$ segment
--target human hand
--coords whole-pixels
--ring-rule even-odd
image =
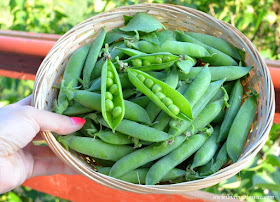
[[[40,138],[37,134],[40,131],[51,131],[63,135],[72,133],[80,129],[86,121],[80,118],[74,117],[71,118],[66,116],[60,115],[46,111],[36,109],[36,108],[29,106],[31,101],[31,96],[30,96],[16,103],[0,108],[0,130],[1,128],[0,137],[0,194],[10,190],[23,183],[27,179],[34,176],[45,175],[51,175],[60,173],[67,174],[74,174],[75,172],[68,167],[54,155],[54,154],[48,147],[42,146],[36,146],[32,144],[32,140]]]

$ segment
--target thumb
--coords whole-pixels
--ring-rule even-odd
[[[33,113],[29,115],[35,120],[38,125],[40,129],[40,131],[50,131],[63,135],[72,133],[82,128],[86,120],[82,118],[78,117],[70,117],[63,115],[61,115],[54,113],[46,111],[33,108]]]

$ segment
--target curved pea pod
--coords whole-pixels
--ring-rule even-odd
[[[229,101],[229,106],[225,113],[225,116],[223,122],[222,122],[219,136],[217,140],[219,142],[226,140],[227,136],[231,126],[232,122],[234,119],[240,108],[242,96],[243,94],[243,87],[240,81],[241,80],[237,80],[232,90]]]
[[[84,90],[74,90],[64,89],[64,90],[67,95],[68,99],[72,100],[72,99],[76,101],[78,103],[86,107],[100,112],[101,110],[101,95],[97,93],[91,92]],[[124,99],[125,111],[124,118],[134,121],[135,121],[147,124],[151,124],[151,122],[147,113],[142,107],[132,102],[125,100]]]
[[[92,43],[86,60],[85,63],[83,70],[83,85],[85,89],[89,88],[90,81],[91,77],[91,74],[93,70],[99,54],[103,45],[104,40],[106,35],[106,32],[104,28],[103,28],[100,33]]]
[[[215,66],[231,66],[238,65],[236,61],[228,55],[212,47],[207,45],[196,39],[179,31],[175,31],[176,36],[177,40],[188,42],[200,45],[206,49],[210,54],[212,56],[208,57],[205,57],[201,58],[201,60]]]
[[[149,42],[145,41],[139,41],[132,44],[132,47],[139,50],[143,52],[149,53],[166,52],[177,55],[187,55],[191,57],[205,57],[210,56],[209,52],[203,47],[199,45],[191,43],[175,41],[168,41],[164,42],[161,46],[158,46]]]
[[[196,152],[194,156],[194,160],[191,166],[191,169],[204,165],[207,163],[212,159],[219,147],[219,144],[217,143],[217,139],[219,135],[220,126],[216,126],[214,129],[214,131],[212,134],[198,151]]]
[[[102,159],[114,161],[116,162],[117,161],[128,154],[134,151],[134,150],[131,146],[123,145],[114,145],[106,143],[96,138],[82,137],[70,135],[66,135],[68,136],[60,136],[58,137],[58,141],[62,143],[63,145],[68,147],[75,151],[76,151],[83,154]]]
[[[198,134],[192,136],[186,141],[184,142],[177,148],[159,160],[152,166],[147,174],[146,179],[146,185],[153,185],[157,183],[171,170],[191,156],[194,153],[204,144],[208,137],[206,134]]]
[[[165,112],[171,116],[175,118],[183,119],[188,120],[192,118],[192,113],[191,108],[187,100],[178,92],[163,82],[158,80],[143,72],[138,70],[132,69],[127,69],[128,75],[130,80],[133,84],[137,88],[148,97],[155,103]],[[160,90],[155,93],[154,92],[156,91],[152,91],[155,87],[156,85]]]
[[[137,138],[140,140],[142,140],[152,142],[158,142],[167,140],[171,138],[171,137],[169,134],[162,131],[157,130],[153,128],[149,127],[145,125],[140,124],[136,122],[124,119],[123,119],[118,126],[117,126],[115,130],[123,134]],[[108,125],[102,117],[98,118],[98,122],[103,125],[107,127],[108,127]]]
[[[131,138],[129,138],[129,136],[122,134],[118,132],[113,133],[112,131],[101,131],[94,134],[94,135],[98,137],[105,142],[110,144],[123,145],[128,144],[132,144],[133,142]]]
[[[237,161],[241,154],[243,147],[245,141],[254,119],[257,108],[257,102],[256,97],[253,95],[245,101],[242,105],[234,119],[228,134],[227,143],[227,150],[229,157],[234,161],[232,162],[237,162]]]
[[[61,89],[68,86],[71,81],[71,86],[73,87],[77,87],[78,83],[78,79],[80,78],[85,61],[89,51],[90,45],[91,44],[87,44],[87,45],[81,47],[74,52],[70,58],[65,69],[63,76],[63,81],[61,84]],[[57,106],[56,113],[61,114],[66,110],[69,104],[67,98],[67,97],[64,92],[60,90],[59,94],[58,95]]]
[[[207,89],[211,81],[211,75],[208,66],[205,66],[199,73],[195,78],[193,82],[192,81],[186,90],[183,95],[188,101],[191,107],[193,107],[196,103],[203,95]]]
[[[244,76],[249,73],[249,71],[253,68],[252,66],[248,67],[234,66],[220,66],[216,67],[212,66],[209,68],[211,75],[211,81],[214,81],[226,78],[226,81],[230,81],[238,79]],[[195,68],[191,68],[190,72],[187,74],[179,73],[179,76],[181,80],[186,80],[195,78],[199,72],[200,72],[203,67],[193,67]]]
[[[158,142],[160,143],[155,143],[144,148],[137,150],[134,152],[124,157],[115,163],[111,170],[109,175],[113,177],[117,178],[147,163],[162,157],[169,153],[178,147],[185,141],[186,137],[184,136],[177,136],[171,144],[169,141]]]
[[[226,80],[224,79],[213,82],[212,81],[206,91],[200,99],[194,106],[192,112],[193,110],[193,117],[194,117],[198,116],[201,112],[201,111],[205,109],[209,102],[218,91],[224,82]],[[180,122],[179,125],[169,129],[169,133],[175,136],[182,134],[185,130],[186,131],[191,124],[191,122],[189,121],[182,121],[184,122]]]
[[[123,53],[129,56],[133,56],[146,54],[147,53],[141,52],[141,51],[129,48],[120,48],[118,47],[117,49],[121,50]]]
[[[175,89],[177,86],[179,81],[179,77],[176,68],[173,68],[172,70],[168,72],[167,76],[164,80],[164,84],[165,83],[171,87],[173,89]],[[150,118],[151,122],[153,122],[156,118],[160,112],[162,110],[153,102],[151,102],[147,105],[146,110]],[[151,89],[155,92],[158,90],[154,87],[154,89]]]
[[[87,113],[94,111],[93,109],[89,108],[86,107],[76,102],[74,103],[67,108],[63,113],[65,115],[70,116],[82,114]]]
[[[245,53],[241,50],[233,46],[233,45],[226,41],[220,38],[215,37],[213,36],[200,33],[189,32],[185,32],[185,34],[190,36],[200,41],[205,44],[218,50],[238,60],[244,60]]]
[[[121,84],[119,79],[118,74],[113,63],[109,60],[107,60],[104,64],[103,66],[101,78],[101,111],[105,121],[107,122],[110,127],[114,131],[117,126],[121,121],[123,119],[125,112],[125,108]]]
[[[190,71],[191,67],[193,67],[196,63],[197,62],[196,59],[188,56],[184,56],[184,58],[183,59],[176,62],[176,64],[179,68],[184,74],[188,74]]]
[[[136,55],[131,57],[127,59],[122,61],[122,62],[127,63],[132,68],[134,68],[143,71],[160,70],[168,68],[172,66],[175,62],[179,60],[179,56],[173,55],[169,53],[165,52],[159,52],[157,53],[150,54],[146,54]]]
[[[145,184],[146,176],[148,172],[149,168],[138,168],[136,169],[131,171],[125,174],[118,178],[119,179],[128,182],[136,184]],[[177,168],[173,168],[166,176],[165,175],[161,181],[164,182],[178,178],[183,176],[184,174],[185,176],[185,171]],[[97,171],[103,174],[108,175],[110,175],[109,174],[111,167],[97,167]]]

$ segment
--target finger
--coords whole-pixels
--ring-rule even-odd
[[[24,106],[25,105],[31,105],[32,95],[29,95],[29,96],[17,102],[16,104]]]
[[[40,110],[33,108],[32,113],[28,115],[36,121],[40,129],[40,131],[50,131],[63,135],[72,133],[82,128],[83,124],[87,121],[86,120],[79,117],[69,117],[46,111]]]

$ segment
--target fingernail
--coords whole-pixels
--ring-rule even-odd
[[[78,117],[71,117],[71,119],[73,123],[73,124],[78,125],[82,125],[87,121],[85,119]]]

